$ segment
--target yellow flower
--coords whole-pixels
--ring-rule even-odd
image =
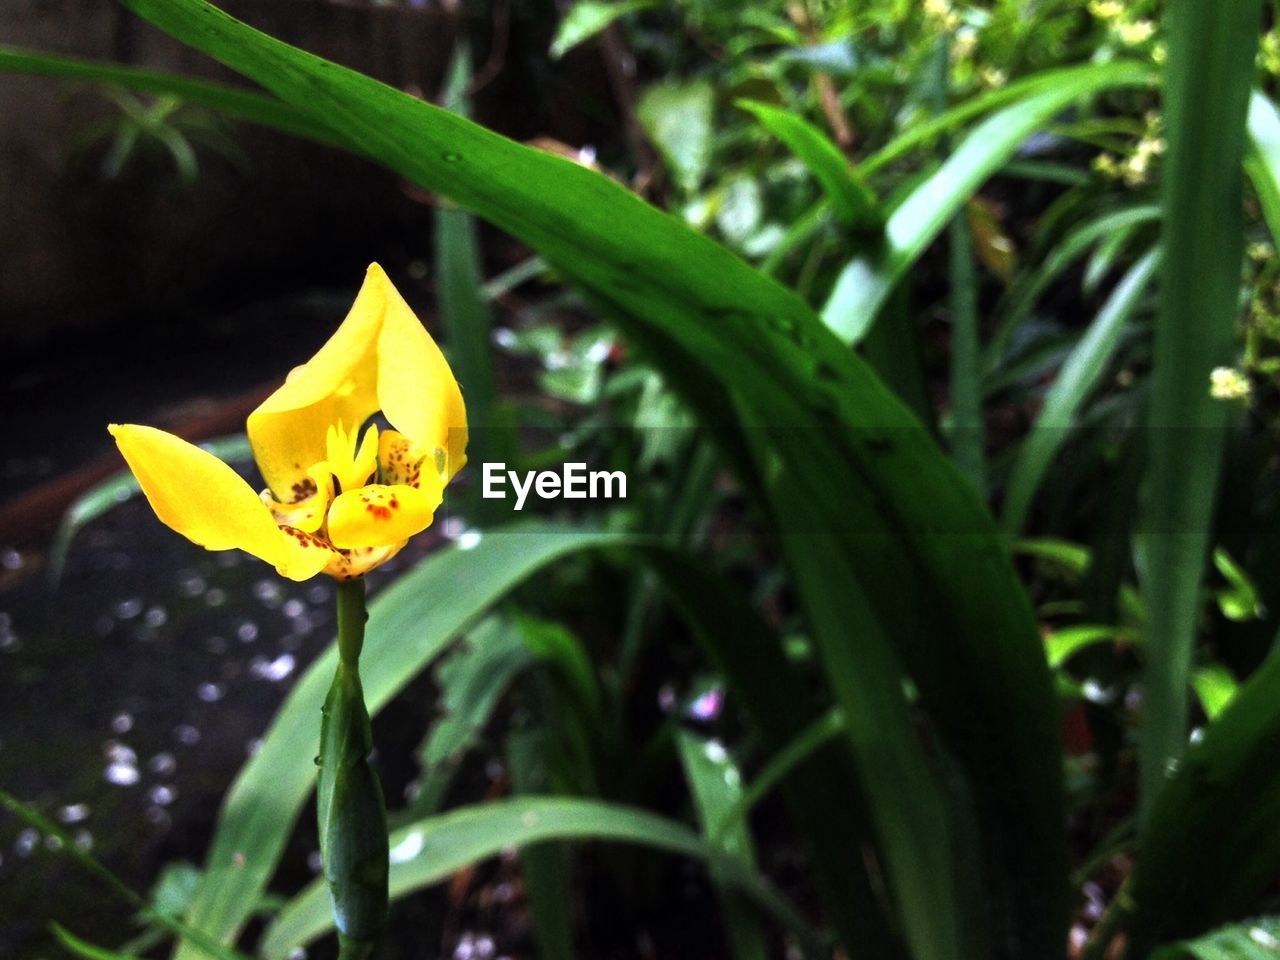
[[[1137,46],[1149,40],[1155,34],[1155,24],[1148,20],[1140,20],[1129,23],[1121,24],[1117,29],[1121,42],[1127,46]]]
[[[1120,0],[1092,0],[1088,5],[1089,11],[1098,19],[1104,21],[1111,21],[1120,18],[1124,13],[1124,7]]]
[[[166,432],[140,425],[110,425],[110,432],[160,520],[208,550],[241,549],[275,566],[283,576],[300,581],[324,572],[338,579],[355,578],[395,556],[411,536],[430,526],[447,483],[466,462],[467,427],[462,393],[441,351],[377,263],[371,266],[348,317],[310,361],[298,368],[248,417],[247,435],[268,488],[258,495],[232,468],[204,450]],[[365,422],[379,410],[393,429],[381,431]]]
[[[995,89],[1003,87],[1007,81],[1007,74],[1002,70],[991,67],[984,67],[979,72],[979,77],[982,83],[986,86]]]
[[[949,0],[924,0],[924,11],[926,16],[938,22],[939,25],[946,29],[951,30],[955,29],[959,23],[959,17],[954,10]]]

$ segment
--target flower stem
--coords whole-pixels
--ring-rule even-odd
[[[351,580],[337,582],[337,608],[339,657],[342,663],[355,668],[363,646],[365,627],[367,616],[365,597],[365,583],[362,577]]]
[[[388,898],[388,848],[385,806],[381,785],[368,760],[372,745],[372,733],[361,684],[358,665],[366,619],[364,579],[339,582],[337,594],[338,645],[339,661],[322,712],[317,801],[321,852],[340,944],[340,960],[363,960],[373,956],[385,926]]]

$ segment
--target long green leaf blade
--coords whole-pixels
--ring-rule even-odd
[[[809,169],[821,185],[836,216],[843,225],[856,230],[873,230],[883,226],[883,219],[877,210],[877,199],[835,144],[804,118],[772,105],[749,100],[739,100],[736,105],[751,113],[769,132],[782,141]]]
[[[1176,944],[1161,949],[1154,954],[1152,960],[1274,960],[1280,956],[1280,918],[1270,917],[1251,921],[1218,930],[1197,939]]]
[[[912,150],[929,144],[956,130],[972,119],[1049,88],[1075,82],[1082,70],[1089,71],[1090,65],[1045,70],[971,97],[939,114],[922,121],[896,136],[887,144],[874,152],[859,164],[859,172],[868,177],[909,154]],[[1148,69],[1148,83],[1155,83],[1156,77],[1154,71]]]
[[[178,97],[183,101],[217,110],[225,115],[326,144],[342,145],[334,133],[307,113],[266,95],[209,81],[199,80],[168,73],[0,46],[0,71],[39,75],[104,85],[113,85],[144,93]]]
[[[646,558],[708,657],[726,678],[730,697],[740,700],[756,735],[769,753],[783,752],[821,716],[807,686],[786,658],[779,638],[730,583],[706,564],[672,551],[647,550]],[[903,956],[902,946],[887,922],[863,863],[867,846],[874,843],[866,803],[847,744],[834,742],[792,768],[790,777],[780,786],[811,864],[816,886],[838,933],[876,957],[893,958]]]
[[[1261,12],[1259,0],[1227,0],[1209,5],[1179,0],[1168,5],[1166,16],[1169,51],[1164,92],[1168,150],[1164,172],[1164,250],[1160,310],[1154,344],[1145,514],[1147,557],[1143,586],[1149,617],[1144,679],[1144,722],[1140,741],[1141,805],[1148,812],[1187,742],[1188,676],[1195,638],[1200,585],[1207,552],[1229,408],[1209,394],[1210,373],[1216,366],[1231,366],[1243,253],[1242,172],[1246,119]]]
[[[1142,205],[1108,212],[1075,227],[1051,251],[1034,270],[1019,277],[1009,295],[998,330],[985,351],[984,368],[990,373],[1004,356],[1018,329],[1031,313],[1040,294],[1077,259],[1085,254],[1091,246],[1109,236],[1159,219],[1161,212],[1156,204]]]
[[[1244,918],[1257,908],[1259,897],[1280,871],[1280,777],[1274,754],[1280,739],[1280,655],[1273,654],[1238,691],[1218,717],[1208,725],[1201,740],[1189,748],[1154,803],[1139,838],[1139,855],[1131,883],[1131,916],[1127,925],[1131,956],[1143,956],[1157,944],[1204,933],[1216,925]]]
[[[498,423],[497,390],[491,347],[492,318],[484,292],[479,239],[475,218],[465,210],[441,202],[435,210],[434,251],[438,303],[442,326],[446,334],[450,360],[461,383],[465,384],[469,439],[469,458],[474,462],[506,462],[514,448],[504,424]],[[457,48],[444,97],[445,105],[463,117],[470,115],[465,90],[471,76],[470,57],[466,47]],[[473,521],[485,526],[497,517],[498,501],[483,499],[481,484],[475,483],[467,493],[466,513]]]
[[[742,782],[738,768],[721,744],[688,731],[680,731],[677,736],[677,748],[704,839],[711,848],[737,860],[750,869],[756,864],[753,842],[748,828],[742,823],[715,839],[711,838],[711,828],[741,796]],[[764,960],[767,954],[764,932],[755,916],[714,863],[711,872],[719,891],[734,960]]]

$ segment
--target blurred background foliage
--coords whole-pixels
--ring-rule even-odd
[[[305,803],[314,774],[309,740],[332,622],[330,586],[282,584],[247,560],[204,554],[160,530],[107,450],[105,421],[160,422],[250,467],[239,425],[275,380],[324,341],[368,260],[381,261],[451,354],[475,428],[471,457],[532,469],[575,459],[629,474],[626,503],[544,504],[530,521],[464,480],[429,539],[376,575],[369,692],[392,819],[394,913],[387,957],[1093,957],[1276,956],[1275,921],[1215,926],[1280,911],[1275,688],[1280,539],[1275,534],[1280,305],[1280,119],[1272,102],[1280,61],[1274,6],[1223,1],[1221,17],[1174,3],[1061,0],[810,2],[234,2],[224,9],[270,34],[613,180],[798,298],[686,244],[711,299],[760,295],[761,348],[733,353],[698,330],[733,324],[691,297],[682,340],[651,334],[652,290],[684,282],[680,262],[646,274],[682,236],[608,195],[618,245],[642,248],[612,288],[562,249],[530,239],[562,202],[582,226],[587,181],[494,148],[493,182],[527,173],[541,206],[509,211],[479,188],[450,201],[453,155],[395,154],[396,137],[454,130],[401,104],[381,140],[272,86],[268,55],[246,43],[242,71],[280,97],[251,95],[235,76],[116,5],[18,0],[2,10],[0,327],[10,419],[0,479],[0,782],[10,814],[0,822],[0,954],[159,955],[333,955]],[[855,349],[897,399],[884,401],[853,366],[811,372],[855,403],[762,454],[724,424],[756,421],[751,375],[801,369],[763,325],[812,312],[812,355]],[[984,543],[946,563],[907,548],[913,580],[893,600],[896,554],[831,548],[807,523],[856,526],[882,507],[907,542],[919,517],[983,519],[946,535]],[[865,449],[940,445],[955,467],[922,455],[884,480],[832,435],[862,417],[890,429]],[[791,449],[833,470],[825,499],[784,512],[763,461],[805,493]],[[1170,391],[1219,423],[1185,436]],[[182,37],[184,2],[169,19],[142,0],[129,5]],[[1161,292],[1190,276],[1189,318]],[[1171,531],[1194,538],[1186,557],[1159,550]],[[1179,501],[1179,475],[1203,477],[1208,491]],[[1152,514],[1151,487],[1190,507]],[[602,294],[636,288],[632,311]]]

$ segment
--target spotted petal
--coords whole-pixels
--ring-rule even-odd
[[[291,502],[283,503],[275,500],[270,491],[264,491],[261,497],[271,511],[274,520],[278,525],[291,527],[306,533],[315,534],[323,526],[329,506],[333,498],[333,476],[328,462],[322,462],[309,468],[306,481],[293,484],[292,492],[293,496]]]
[[[329,539],[339,549],[389,546],[402,542],[429,526],[441,499],[438,486],[434,495],[422,489],[404,485],[373,484],[338,495],[330,509],[328,520]]]

